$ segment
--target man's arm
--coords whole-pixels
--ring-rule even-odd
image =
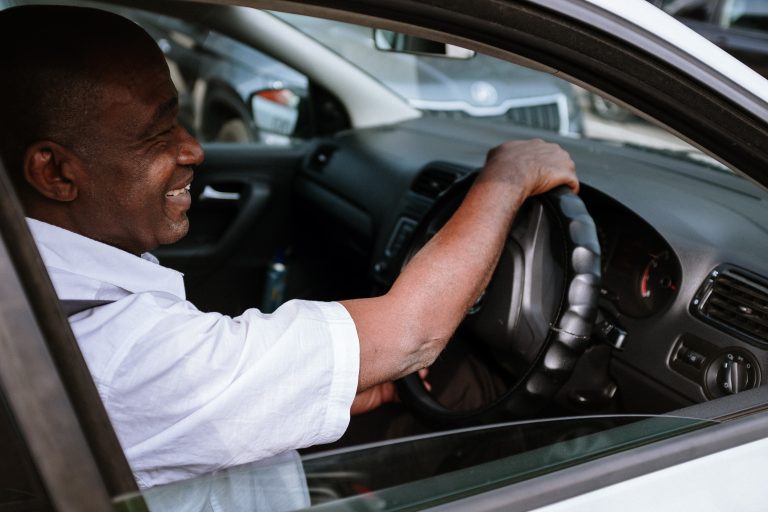
[[[489,282],[515,215],[527,197],[545,192],[559,185],[567,185],[578,192],[573,160],[559,146],[539,140],[508,142],[490,151],[484,167],[459,208],[445,225],[409,262],[388,292],[383,296],[342,302],[354,320],[360,341],[360,366],[358,391],[402,377],[431,364],[443,349],[469,308]]]

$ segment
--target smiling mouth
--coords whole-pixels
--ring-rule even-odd
[[[173,197],[186,193],[188,193],[191,187],[191,183],[185,186],[185,187],[173,190],[170,191],[166,193],[166,197]]]

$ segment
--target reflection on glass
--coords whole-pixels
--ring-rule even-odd
[[[272,460],[236,467],[214,474],[146,490],[141,495],[121,497],[115,501],[116,509],[124,512],[138,510],[144,499],[152,512],[178,510],[210,510],[212,502],[226,510],[294,510],[310,506],[320,509],[342,507],[349,510],[398,510],[404,508],[431,506],[488,491],[714,424],[708,421],[668,416],[622,416],[618,417],[585,417],[512,423],[440,433],[304,456],[301,460],[292,452]]]

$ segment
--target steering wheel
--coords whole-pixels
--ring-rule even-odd
[[[435,425],[459,426],[530,417],[549,403],[570,375],[589,342],[597,312],[600,278],[600,249],[595,224],[581,199],[566,187],[559,187],[545,194],[527,200],[521,208],[510,231],[495,272],[483,295],[468,313],[460,328],[487,346],[496,359],[515,375],[515,383],[492,402],[473,410],[452,410],[439,403],[424,386],[416,373],[397,381],[400,400],[412,409],[415,414]],[[437,199],[415,231],[406,262],[437,232],[459,206],[475,178],[474,173],[454,184]]]

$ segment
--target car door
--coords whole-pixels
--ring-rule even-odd
[[[261,306],[262,289],[268,267],[291,244],[291,199],[293,178],[304,154],[304,146],[289,148],[276,148],[254,144],[205,144],[206,161],[196,171],[191,191],[193,199],[192,207],[189,212],[190,230],[187,236],[175,244],[158,248],[154,253],[163,263],[184,273],[188,298],[200,308],[238,315],[244,308]]]

